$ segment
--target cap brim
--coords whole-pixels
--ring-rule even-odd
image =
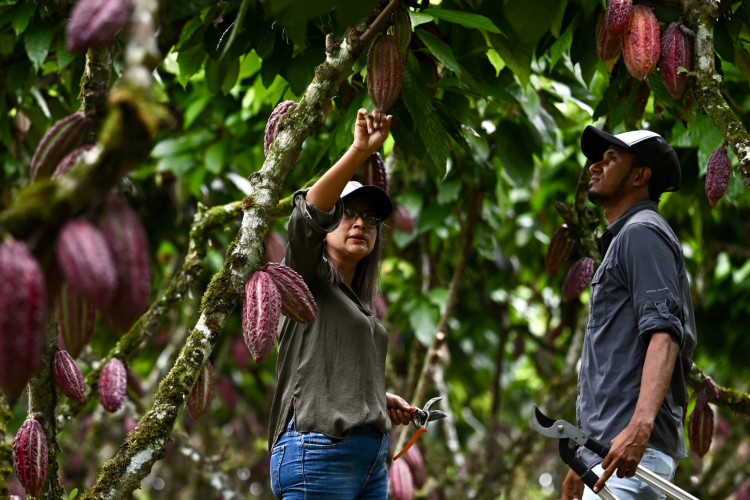
[[[600,161],[608,147],[613,144],[625,150],[631,151],[631,147],[627,144],[613,135],[589,125],[585,128],[581,137],[581,150],[588,159],[594,162]]]
[[[379,187],[372,185],[355,185],[359,183],[349,182],[340,196],[342,199],[350,197],[355,197],[363,199],[371,205],[373,210],[377,211],[384,219],[390,216],[393,210],[393,204],[388,194]]]

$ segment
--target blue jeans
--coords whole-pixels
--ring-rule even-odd
[[[364,426],[353,429],[344,439],[335,439],[318,432],[296,432],[293,419],[272,450],[270,463],[272,491],[276,497],[286,500],[309,499],[351,500],[355,499],[386,500],[388,495],[388,472],[385,466],[389,436],[373,426]]]
[[[637,477],[627,478],[618,478],[616,472],[606,481],[606,487],[620,500],[661,500],[666,499],[666,495],[646,483]],[[644,468],[668,480],[672,479],[676,470],[677,461],[669,455],[654,448],[648,447],[639,465]],[[597,500],[601,498],[586,486],[582,500]],[[599,464],[592,469],[599,477],[603,472],[603,467]]]

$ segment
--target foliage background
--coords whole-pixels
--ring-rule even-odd
[[[635,126],[657,131],[676,147],[683,167],[683,188],[664,196],[660,208],[681,240],[692,285],[700,341],[694,362],[721,387],[747,394],[747,304],[750,299],[750,199],[747,192],[747,159],[740,163],[735,152],[748,143],[750,8],[745,2],[648,1],[663,27],[681,18],[697,33],[700,20],[712,28],[715,69],[721,78],[720,104],[730,109],[740,126],[731,130],[708,113],[709,103],[697,90],[691,106],[671,99],[657,71],[643,84],[629,76],[621,59],[607,65],[596,57],[596,35],[605,4],[600,0],[444,1],[410,9],[413,31],[400,99],[390,111],[396,120],[384,149],[392,197],[409,210],[415,224],[413,232],[391,223],[380,283],[388,307],[383,321],[392,334],[387,373],[389,388],[418,404],[439,393],[452,418],[420,439],[429,481],[416,495],[434,498],[556,498],[565,469],[556,456],[556,445],[530,431],[528,417],[533,402],[558,418],[574,419],[575,370],[589,295],[562,303],[560,288],[568,266],[592,250],[590,238],[605,229],[600,212],[581,201],[579,180],[587,170],[578,146],[582,128],[589,123],[618,132]],[[161,312],[127,360],[140,385],[133,384],[125,408],[112,416],[102,410],[93,391],[83,408],[71,408],[64,399],[57,408],[60,477],[65,491],[89,489],[143,415],[196,325],[205,291],[226,265],[243,216],[238,202],[252,197],[260,169],[297,153],[285,144],[265,158],[263,144],[267,117],[281,100],[301,101],[326,58],[326,34],[339,41],[348,27],[373,22],[372,12],[389,2],[254,0],[220,2],[195,0],[184,2],[136,2],[136,9],[156,11],[158,55],[143,103],[159,123],[151,143],[129,145],[144,156],[116,186],[127,195],[146,225],[153,259],[155,301],[188,257],[194,219],[206,207],[227,207],[231,216],[205,228],[205,266],[178,303]],[[210,411],[197,421],[179,413],[163,456],[144,477],[132,498],[270,498],[266,426],[275,381],[274,356],[254,365],[243,344],[239,308],[234,308],[208,353],[216,372],[216,395]],[[32,229],[18,229],[9,222],[28,199],[29,163],[39,141],[53,123],[81,108],[86,56],[65,50],[65,28],[71,5],[67,2],[10,2],[0,0],[0,198],[0,232],[24,239]],[[297,165],[284,176],[278,206],[266,214],[267,232],[283,234],[292,192],[314,181],[349,145],[356,108],[372,109],[364,79],[365,47],[329,102],[322,102],[314,132],[297,138],[304,143]],[[716,399],[716,431],[712,448],[702,459],[693,453],[681,465],[674,482],[700,498],[738,498],[747,493],[748,411]],[[576,227],[578,243],[565,269],[547,276],[543,259],[553,230],[564,222],[557,201],[596,220]],[[725,138],[730,142],[732,169],[727,195],[713,207],[707,202],[703,182],[708,158]],[[78,361],[85,374],[94,371],[118,344],[119,336],[98,324],[91,346]],[[112,48],[111,88],[128,87],[126,51],[139,37],[125,29]],[[12,414],[1,434],[7,446],[30,410],[24,399],[8,402]],[[10,492],[19,492],[5,456]],[[72,213],[41,222],[55,228]]]

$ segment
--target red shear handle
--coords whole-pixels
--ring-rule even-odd
[[[411,446],[416,442],[417,438],[427,430],[425,427],[419,427],[416,431],[410,440],[404,448],[404,449],[400,451],[397,455],[393,457],[393,462],[399,458],[404,455]]]

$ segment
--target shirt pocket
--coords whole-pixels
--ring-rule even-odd
[[[592,280],[591,285],[592,290],[589,305],[589,314],[587,326],[587,330],[601,328],[605,323],[607,316],[607,305],[605,285],[605,266],[603,262],[597,270]]]

